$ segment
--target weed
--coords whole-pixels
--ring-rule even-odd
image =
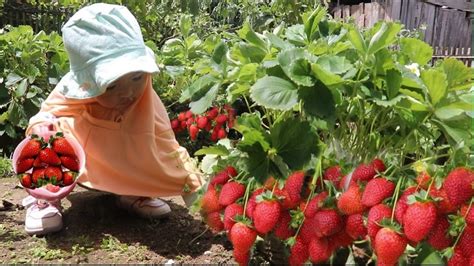
[[[105,234],[105,239],[104,237],[101,241],[101,246],[100,244],[101,249],[108,251],[117,251],[121,253],[125,252],[129,249],[128,248],[127,244],[123,243],[121,243],[118,239],[113,236],[109,234]]]

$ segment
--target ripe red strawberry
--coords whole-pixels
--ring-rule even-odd
[[[257,204],[256,200],[257,196],[258,196],[264,192],[266,190],[263,188],[259,188],[252,192],[252,193],[247,203],[247,206],[245,211],[247,216],[251,218],[253,218],[253,213]]]
[[[275,226],[278,221],[280,215],[281,209],[280,205],[277,201],[271,200],[265,200],[261,202],[258,202],[253,213],[253,219],[255,228],[258,233],[265,234],[271,231]]]
[[[226,171],[222,171],[222,172],[217,173],[214,177],[210,182],[210,185],[222,185],[226,183],[230,178],[230,177]]]
[[[452,242],[452,239],[448,233],[448,228],[449,230],[450,225],[446,217],[447,216],[439,216],[433,228],[429,234],[427,240],[427,241],[431,246],[437,250],[442,250],[450,246]]]
[[[203,196],[201,200],[201,204],[202,210],[206,213],[216,212],[221,210],[223,206],[222,207],[219,203],[219,194],[218,192],[213,185],[209,185],[207,190]]]
[[[57,154],[50,148],[45,148],[39,152],[39,157],[41,161],[49,165],[60,165],[61,163],[61,161]]]
[[[377,172],[381,172],[385,171],[385,166],[383,162],[379,159],[374,159],[371,163],[365,164],[360,164],[354,171],[352,175],[352,179],[355,181],[368,181],[373,178],[374,178],[377,173]]]
[[[32,174],[32,182],[35,184],[37,184],[39,180],[41,180],[45,178],[44,174],[45,170],[45,168],[34,168]]]
[[[59,191],[60,189],[60,187],[49,183],[44,187],[49,191],[55,193]]]
[[[348,180],[350,176],[348,175],[346,175],[342,177],[339,183],[338,189],[339,188],[341,190],[345,190],[347,187],[347,190],[350,186],[355,185],[358,183],[351,177],[350,181]]]
[[[377,255],[377,264],[384,265],[395,265],[405,250],[407,245],[407,239],[399,234],[393,230],[389,228],[383,228],[378,231],[376,235],[375,240],[374,250]]]
[[[403,218],[404,233],[409,240],[416,242],[423,240],[430,232],[433,228],[435,224],[437,217],[437,211],[435,206],[433,202],[416,202],[408,206],[408,207]]]
[[[393,194],[395,188],[395,184],[388,180],[384,178],[376,178],[370,180],[367,184],[363,193],[361,201],[364,206],[371,207],[376,205],[380,203],[385,199],[389,197]]]
[[[241,251],[250,250],[254,243],[256,239],[257,233],[242,222],[239,222],[234,224],[230,231],[230,239],[233,245],[234,249],[237,249]]]
[[[21,185],[26,188],[31,188],[32,184],[32,179],[30,174],[25,174],[27,173],[23,174],[22,174],[18,176],[20,180]]]
[[[234,177],[238,175],[237,171],[234,167],[230,166],[227,166],[225,170],[229,176]]]
[[[328,195],[327,191],[324,191],[315,196],[310,200],[308,204],[304,210],[305,217],[308,218],[312,218],[321,208]]]
[[[41,159],[39,157],[39,156],[35,158],[33,163],[33,167],[38,168],[43,168],[47,166],[47,164],[41,161]]]
[[[431,176],[425,171],[421,171],[416,178],[416,183],[417,181],[418,186],[426,190],[428,189],[431,180]]]
[[[363,194],[357,184],[353,184],[355,185],[350,186],[348,190],[342,193],[337,202],[337,206],[340,212],[344,214],[349,215],[358,213],[362,213],[366,208],[362,203],[362,196]]]
[[[458,208],[452,204],[451,203],[448,197],[444,188],[437,189],[435,188],[431,188],[429,192],[429,195],[433,198],[438,200],[435,203],[438,209],[438,213],[443,214],[449,214],[455,212]]]
[[[240,265],[249,265],[250,255],[250,251],[246,250],[247,251],[243,251],[236,249],[233,250],[233,255],[236,262]]]
[[[333,182],[333,183],[335,187],[339,187],[339,183],[341,179],[343,176],[341,168],[339,165],[334,165],[336,166],[332,166],[326,169],[323,175],[324,179]]]
[[[193,142],[194,141],[197,139],[198,132],[199,134],[199,129],[195,124],[191,124],[189,127],[189,132],[190,138]]]
[[[460,213],[464,218],[465,216],[465,220],[468,225],[474,226],[474,206],[471,206],[470,210],[469,207],[469,205],[465,204],[461,207],[460,212]],[[469,213],[468,211],[469,210]]]
[[[210,139],[212,140],[210,141],[216,142],[218,139],[218,135],[220,127],[215,126],[212,131]]]
[[[460,205],[470,199],[474,196],[474,172],[469,169],[462,167],[458,167],[450,172],[444,181],[443,186],[444,190],[445,190],[449,200],[454,206],[458,207],[462,206]]]
[[[345,226],[345,230],[348,235],[355,240],[360,238],[363,239],[367,234],[367,229],[364,223],[364,218],[362,214],[361,213],[357,213],[357,214],[348,215]]]
[[[314,218],[310,218],[312,219],[304,219],[303,223],[301,227],[298,235],[305,244],[309,244],[310,240],[314,238],[319,238],[316,233],[316,226]]]
[[[219,114],[215,119],[215,121],[219,124],[224,124],[227,120],[227,115],[223,114]]]
[[[381,159],[377,158],[375,158],[371,163],[374,168],[376,172],[382,172],[386,170],[386,167],[384,163]]]
[[[180,112],[182,113],[179,113],[177,118],[179,122],[180,121],[185,121],[186,119],[185,113],[184,112]]]
[[[186,114],[184,114],[186,119],[193,118],[193,114],[192,111],[189,110],[184,113]]]
[[[23,158],[25,159],[18,160],[16,164],[16,173],[19,174],[23,173],[32,168],[35,159],[31,158]]]
[[[205,214],[205,218],[206,224],[208,225],[212,232],[216,233],[220,232],[224,229],[224,225],[221,219],[220,214],[219,212],[213,212]]]
[[[290,196],[288,192],[285,190],[276,188],[273,193],[280,201],[281,206],[282,208],[287,210],[296,208],[298,206],[299,202],[296,203],[292,201]]]
[[[67,156],[60,156],[61,163],[62,165],[70,170],[75,171],[79,171],[79,162],[75,157]]]
[[[385,218],[390,218],[391,216],[391,209],[386,205],[382,204],[378,204],[378,205],[373,206],[369,211],[368,215],[367,230],[369,237],[374,241],[377,234],[381,227],[377,224],[379,223]]]
[[[176,120],[178,119],[174,119],[169,122],[171,122],[171,126],[174,132],[178,132],[180,128],[180,121]]]
[[[329,247],[330,253],[332,253],[338,249],[344,247],[350,246],[352,244],[353,240],[345,231],[346,230],[342,230],[329,237],[328,238]]]
[[[325,209],[317,212],[314,217],[314,225],[316,230],[315,232],[318,237],[330,236],[338,232],[343,229],[343,222],[341,217],[335,210],[331,209]]]
[[[463,253],[460,248],[456,247],[455,246],[454,253],[448,261],[447,265],[450,266],[455,266],[468,265],[469,261],[469,259],[464,256]]]
[[[73,184],[75,180],[77,173],[69,171],[63,173],[63,179],[62,181],[64,186],[67,186]]]
[[[231,204],[235,202],[244,195],[246,187],[244,185],[234,181],[232,181],[225,184],[224,185],[219,196],[219,204],[226,206]]]
[[[235,223],[235,220],[234,220],[237,215],[243,215],[243,212],[244,210],[241,204],[233,203],[225,208],[224,215],[224,229],[229,231]]]
[[[464,256],[467,258],[474,255],[474,226],[467,225],[464,229],[458,243],[458,246],[461,250]]]
[[[76,156],[75,152],[71,144],[63,137],[55,137],[53,141],[52,142],[52,150],[58,154],[59,155],[64,155],[73,157],[77,157]]]
[[[301,265],[307,261],[309,257],[308,246],[300,239],[302,238],[296,238],[296,240],[293,246],[291,247],[290,252],[289,261],[289,265],[294,266],[299,265],[297,266]]]
[[[44,172],[45,178],[49,179],[50,180],[54,179],[57,181],[63,180],[62,179],[63,175],[60,167],[50,166],[46,168]]]
[[[217,116],[219,112],[217,107],[212,107],[211,109],[207,111],[207,117],[211,120],[215,119]]]
[[[292,207],[296,207],[301,199],[301,194],[305,178],[304,173],[303,171],[296,171],[291,174],[287,179],[285,183],[284,190],[288,192],[290,199],[290,200]]]
[[[312,263],[322,263],[328,260],[331,255],[331,251],[329,247],[329,244],[326,238],[313,238],[310,242],[308,247],[309,255],[310,259]]]
[[[197,119],[197,125],[199,129],[205,129],[208,123],[208,118],[206,116],[202,116]]]
[[[217,138],[219,139],[223,139],[227,137],[227,133],[224,128],[220,128],[217,134]]]
[[[395,218],[400,225],[403,225],[403,217],[408,207],[408,197],[414,193],[416,192],[417,188],[413,186],[414,187],[408,187],[402,194],[396,204],[395,211]]]
[[[281,211],[280,216],[280,217],[274,228],[274,235],[278,238],[282,240],[286,240],[287,239],[295,234],[295,231],[290,227],[291,219],[290,213],[287,211]]]
[[[25,145],[21,151],[19,156],[18,158],[19,160],[27,158],[31,158],[36,157],[39,153],[41,149],[42,144],[41,141],[36,138],[37,137],[32,136],[32,137]]]

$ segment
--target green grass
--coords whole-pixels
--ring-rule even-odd
[[[9,158],[2,156],[0,158],[0,178],[7,177],[9,177],[13,175],[13,170],[12,166],[11,161]]]

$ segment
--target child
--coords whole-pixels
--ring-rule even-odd
[[[145,46],[138,22],[126,7],[106,4],[94,4],[77,11],[62,28],[64,44],[70,59],[70,72],[65,75],[42,105],[39,113],[30,119],[27,134],[38,133],[51,130],[60,131],[78,140],[86,154],[86,169],[77,182],[88,188],[119,194],[117,204],[142,216],[160,217],[169,213],[170,209],[166,203],[156,198],[165,196],[184,195],[185,200],[203,185],[202,177],[185,149],[178,144],[173,133],[167,113],[160,99],[152,88],[151,74],[159,71],[152,51]],[[60,230],[62,226],[62,219],[58,203],[33,204],[28,208],[25,223],[25,230],[31,234],[43,234]]]

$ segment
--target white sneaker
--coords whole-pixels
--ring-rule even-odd
[[[171,211],[169,205],[165,202],[159,199],[155,198],[142,197],[134,196],[118,196],[116,202],[119,207],[125,209],[138,215],[142,217],[155,218],[161,218],[167,216]]]
[[[61,230],[63,226],[62,215],[60,209],[60,202],[51,203],[47,202],[40,202],[36,201],[27,208],[26,216],[25,221],[25,228],[26,232],[30,235],[44,235],[50,233],[56,232]]]

